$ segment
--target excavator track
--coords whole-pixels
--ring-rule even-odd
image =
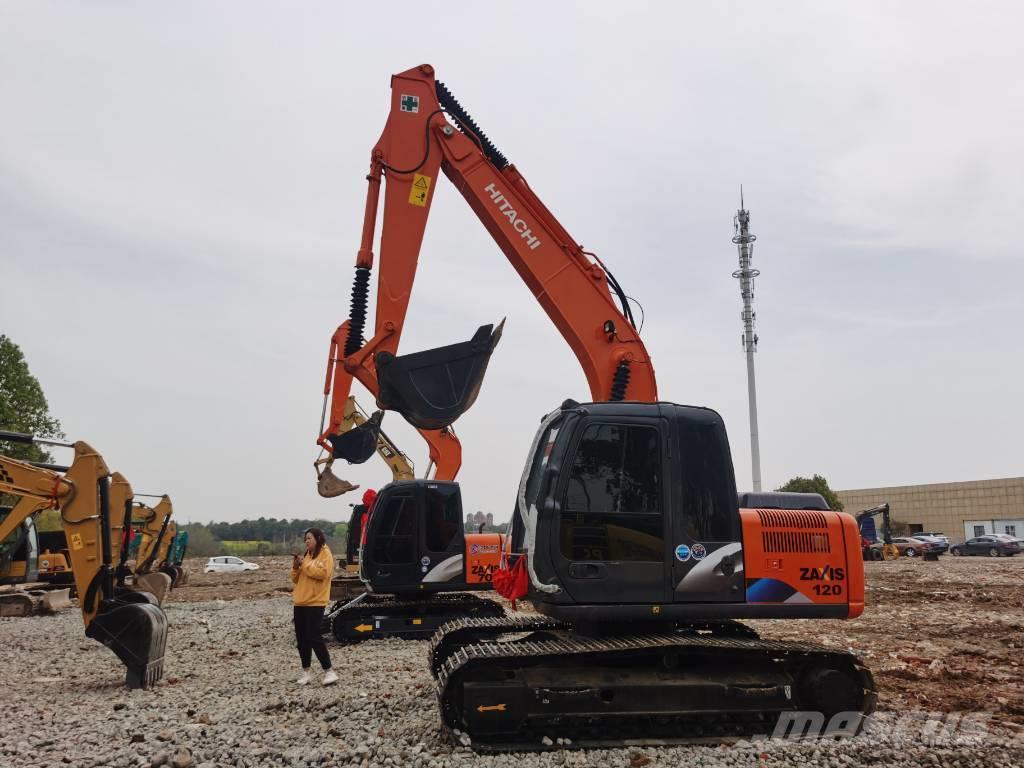
[[[391,595],[373,595],[368,593],[344,605],[337,604],[324,619],[330,621],[331,631],[337,640],[344,643],[354,643],[370,639],[396,638],[428,640],[438,628],[457,618],[466,617],[501,617],[505,615],[504,608],[497,602],[480,598],[468,593],[442,593],[419,599],[406,599]]]
[[[505,642],[524,640],[523,634],[558,630],[570,630],[571,624],[537,615],[514,616],[456,619],[441,626],[431,639],[430,660],[432,674],[436,679],[447,660],[459,647],[497,640],[501,636],[510,636]],[[687,622],[673,623],[665,628],[669,631],[687,634],[708,634],[719,637],[731,637],[758,639],[759,635],[750,627],[737,621],[725,620],[716,622]],[[535,640],[539,636],[532,634],[528,639]]]
[[[568,624],[539,616],[522,615],[516,616],[473,618],[461,618],[450,621],[441,626],[431,639],[429,655],[432,675],[437,678],[449,657],[461,647],[495,640],[502,635],[515,635],[547,630],[570,629]]]
[[[437,675],[437,690],[444,726],[469,736],[474,750],[485,752],[721,742],[773,733],[780,715],[789,712],[818,712],[827,722],[838,712],[871,713],[877,697],[872,676],[854,655],[815,645],[680,631],[595,638],[579,636],[542,619],[449,628],[446,634],[462,632],[464,637],[526,633],[523,640],[502,642],[486,640],[461,646],[436,637],[431,650],[443,657]]]

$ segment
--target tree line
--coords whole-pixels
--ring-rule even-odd
[[[240,556],[273,555],[285,555],[304,551],[303,535],[306,530],[313,527],[322,529],[327,537],[328,545],[334,554],[344,552],[347,539],[348,525],[323,519],[282,519],[262,517],[256,520],[246,520],[235,522],[190,523],[179,528],[189,532],[188,555],[199,557],[207,557],[230,554]]]

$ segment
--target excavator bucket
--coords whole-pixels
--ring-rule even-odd
[[[124,599],[107,601],[108,607],[96,615],[86,630],[86,635],[102,643],[112,650],[127,668],[126,685],[130,688],[149,688],[162,677],[167,634],[167,619],[162,610],[148,601],[143,593],[139,593],[140,602],[128,602]]]
[[[50,590],[43,593],[41,597],[40,609],[45,613],[54,614],[72,607],[70,595],[70,588],[65,589]]]
[[[366,462],[375,452],[384,414],[383,411],[377,411],[363,424],[355,427],[341,434],[328,435],[326,439],[330,441],[334,458],[341,458],[353,464],[360,464]]]
[[[171,577],[165,573],[159,572],[155,572],[134,577],[133,583],[136,589],[149,594],[155,598],[158,604],[162,604],[163,599],[166,594],[171,588]]]
[[[317,486],[318,492],[322,497],[331,498],[338,496],[358,488],[359,486],[337,477],[328,466],[320,472]]]
[[[419,429],[441,429],[450,425],[472,406],[478,395],[490,357],[501,336],[504,320],[495,328],[491,325],[481,326],[469,341],[400,356],[385,352],[378,352],[374,358],[378,376],[379,390],[377,401],[378,407],[399,412],[410,424]]]

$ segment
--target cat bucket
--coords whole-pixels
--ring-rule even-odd
[[[365,423],[340,434],[330,434],[325,437],[331,444],[333,457],[343,459],[353,464],[360,464],[366,462],[375,453],[383,417],[383,411],[376,411]]]

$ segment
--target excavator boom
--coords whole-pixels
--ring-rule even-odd
[[[398,411],[427,437],[438,480],[453,479],[462,460],[455,437],[446,427],[474,401],[496,336],[483,326],[471,342],[403,357],[397,356],[427,221],[441,170],[454,184],[577,356],[595,401],[620,400],[657,401],[654,367],[634,325],[625,292],[599,259],[576,242],[536,195],[520,172],[492,144],[442,83],[438,83],[429,64],[393,76],[390,116],[372,154],[362,237],[357,256],[350,318],[333,334],[324,394],[331,397],[330,418],[319,442],[328,448],[341,423],[353,376],[375,395],[381,407]],[[381,187],[384,179],[384,208],[378,264],[378,291],[373,336],[362,344],[370,273],[375,265],[373,246]]]

